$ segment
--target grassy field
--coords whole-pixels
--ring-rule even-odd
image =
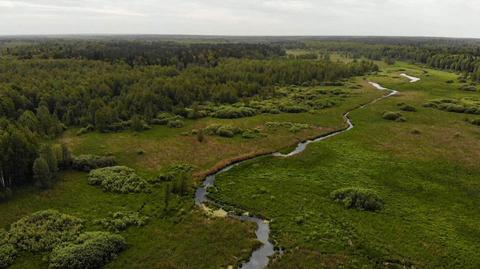
[[[287,250],[285,255],[272,264],[270,268],[480,268],[480,256],[478,252],[480,236],[480,170],[478,166],[480,158],[480,129],[463,120],[471,116],[421,107],[428,99],[443,98],[478,97],[478,93],[467,93],[459,90],[461,84],[445,82],[458,79],[455,74],[416,67],[402,63],[391,66],[383,66],[385,71],[369,79],[401,92],[396,96],[356,111],[351,115],[356,126],[351,132],[311,146],[303,154],[287,159],[266,157],[235,168],[219,177],[217,184],[220,190],[213,195],[216,199],[270,219],[274,239]],[[375,213],[347,209],[330,199],[330,192],[345,187],[360,187],[375,190],[385,201],[385,209]],[[388,121],[382,118],[383,111],[400,111],[397,103],[407,103],[416,107],[418,112],[400,112],[407,118],[406,122]],[[398,75],[404,72],[423,79],[414,85]]]
[[[42,191],[32,187],[16,191],[12,199],[0,205],[0,227],[8,228],[10,224],[25,216],[37,211],[48,209],[56,209],[63,213],[69,214],[85,220],[87,231],[103,230],[95,221],[118,211],[140,211],[150,219],[145,227],[135,227],[120,233],[127,239],[128,249],[106,267],[108,268],[226,268],[248,258],[254,248],[258,246],[254,233],[255,229],[253,225],[230,219],[208,217],[195,206],[193,198],[194,186],[200,183],[200,177],[196,182],[191,182],[190,195],[183,197],[174,196],[168,211],[164,211],[164,183],[154,187],[152,193],[130,194],[115,194],[104,192],[99,188],[87,184],[87,173],[68,171],[61,174],[58,181],[50,190]],[[327,89],[344,88],[350,95],[332,108],[305,113],[291,114],[284,113],[275,115],[264,114],[248,118],[226,120],[209,118],[187,121],[183,128],[173,129],[162,126],[156,126],[151,130],[139,133],[131,131],[107,134],[94,132],[80,136],[75,136],[76,130],[70,130],[60,139],[71,147],[75,155],[83,154],[114,155],[120,164],[135,168],[139,175],[150,178],[155,176],[172,165],[179,163],[187,163],[195,166],[195,172],[199,174],[232,158],[277,150],[293,145],[300,141],[344,126],[342,116],[343,112],[378,97],[381,93],[370,87],[360,78],[356,78],[344,87],[321,87]],[[205,142],[198,142],[194,135],[182,134],[214,123],[229,124],[245,128],[261,128],[263,136],[254,139],[226,138],[215,136],[207,136]],[[48,264],[43,253],[37,255],[21,253],[12,268],[46,268]],[[310,124],[311,128],[294,133],[282,128],[272,130],[265,127],[265,123],[270,121],[302,123]],[[348,89],[347,85],[362,84],[360,89]],[[145,154],[138,154],[139,149],[143,150]]]
[[[412,266],[416,268],[479,268],[480,258],[477,252],[480,236],[480,180],[480,168],[480,128],[464,120],[476,117],[422,107],[429,100],[439,98],[479,97],[477,93],[460,92],[460,83],[445,83],[458,75],[399,63],[389,67],[380,62],[384,71],[375,76],[353,79],[343,87],[320,87],[327,89],[343,88],[349,96],[331,108],[296,114],[264,114],[247,118],[226,120],[210,118],[187,120],[185,126],[179,129],[156,126],[146,132],[94,133],[76,136],[76,130],[70,130],[60,139],[69,145],[75,154],[113,154],[120,164],[135,168],[142,177],[154,177],[175,163],[193,164],[198,175],[233,158],[284,149],[306,139],[343,127],[342,113],[385,94],[367,85],[370,80],[400,91],[399,95],[351,113],[356,129],[332,139],[310,146],[305,153],[286,159],[266,157],[250,162],[220,176],[218,181],[219,191],[213,195],[216,199],[270,219],[273,237],[287,253],[271,264],[269,268],[400,268]],[[106,268],[226,268],[248,258],[253,248],[257,247],[253,226],[230,219],[206,217],[193,203],[194,186],[200,183],[201,177],[190,184],[190,196],[172,198],[168,212],[164,211],[164,183],[154,187],[152,193],[130,194],[126,195],[107,193],[96,187],[87,185],[87,173],[68,171],[62,173],[59,180],[51,190],[43,191],[33,188],[18,190],[10,201],[0,204],[0,227],[7,227],[20,218],[36,211],[52,208],[84,219],[88,230],[102,230],[94,221],[117,211],[140,211],[150,218],[147,226],[131,228],[122,233],[130,247]],[[385,210],[373,213],[345,209],[330,199],[330,192],[343,187],[362,187],[375,190],[385,201]],[[248,129],[260,128],[263,136],[252,139],[207,136],[204,142],[198,142],[196,136],[183,134],[215,123],[228,124]],[[43,259],[43,255],[21,254],[12,268],[45,268],[49,265]],[[382,118],[383,111],[401,111],[397,103],[407,103],[417,108],[417,112],[401,112],[406,118],[406,122],[387,121]],[[312,127],[296,133],[280,128],[276,130],[265,128],[265,122],[308,123]],[[413,85],[398,75],[403,72],[423,79]],[[352,89],[351,85],[361,85],[361,89]]]

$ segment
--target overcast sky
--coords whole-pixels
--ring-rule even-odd
[[[128,0],[0,0],[0,35],[37,34],[180,34],[225,35],[386,35],[470,37],[480,37],[480,3],[476,0]]]

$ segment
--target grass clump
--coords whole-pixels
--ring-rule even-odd
[[[114,157],[112,156],[101,156],[93,155],[87,154],[89,155],[82,155],[74,157],[73,160],[72,165],[73,169],[81,171],[88,172],[94,169],[107,167],[116,165],[117,163]]]
[[[126,249],[126,241],[122,236],[103,232],[88,232],[81,235],[74,241],[60,245],[53,250],[49,259],[49,269],[88,269],[101,267],[116,258],[117,254]]]
[[[110,231],[117,232],[125,230],[131,226],[135,226],[140,227],[146,225],[147,221],[148,221],[148,217],[142,216],[137,212],[128,211],[124,212],[117,212],[113,214],[107,218],[96,221],[96,223],[102,225],[106,229]]]
[[[144,192],[148,191],[147,182],[136,174],[134,169],[128,167],[122,166],[116,166],[112,167],[109,167],[92,170],[89,175],[88,180],[89,185],[97,185],[102,186],[103,190],[108,192],[123,193],[135,193]]]
[[[382,209],[384,204],[382,199],[373,191],[368,189],[356,188],[344,188],[333,191],[331,194],[331,198],[335,201],[342,203],[346,207],[344,208],[352,209],[352,208],[361,210],[370,211],[377,211]]]
[[[400,109],[401,110],[407,112],[416,112],[417,110],[414,106],[404,103],[399,103],[398,105]]]
[[[251,117],[257,114],[256,110],[249,107],[233,107],[227,106],[229,107],[223,107],[216,111],[213,115],[213,117],[217,118],[228,119],[238,118]]]
[[[83,221],[80,219],[69,215],[63,214],[55,210],[47,210],[43,211],[37,212],[29,216],[27,216],[12,224],[9,234],[9,242],[20,250],[35,252],[49,251],[59,244],[62,243],[74,240],[80,233],[83,229]]]
[[[383,113],[382,118],[388,120],[400,122],[402,122],[406,121],[406,120],[401,113],[397,112],[395,112],[387,111]]]

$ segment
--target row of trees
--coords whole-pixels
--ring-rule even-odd
[[[82,59],[108,61],[112,63],[121,61],[126,63],[131,66],[148,65],[174,66],[178,68],[184,68],[192,64],[207,66],[216,66],[221,58],[241,58],[264,59],[285,55],[285,51],[278,45],[243,43],[217,44],[206,43],[202,44],[193,44],[170,42],[134,41],[124,41],[120,40],[114,41],[44,40],[24,45],[11,47],[9,46],[2,50],[2,55],[12,55],[21,59],[30,59],[34,58],[49,59]]]

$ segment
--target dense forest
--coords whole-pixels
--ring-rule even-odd
[[[230,104],[253,98],[267,98],[274,95],[279,87],[291,85],[322,85],[375,71],[379,68],[371,62],[357,61],[350,63],[334,62],[324,58],[318,60],[286,58],[284,49],[275,44],[187,44],[167,42],[142,42],[56,41],[12,45],[4,43],[0,63],[0,147],[3,153],[0,160],[0,192],[7,196],[12,186],[35,183],[47,187],[58,169],[69,162],[69,151],[60,144],[54,147],[42,145],[41,140],[58,136],[69,126],[82,127],[86,130],[115,131],[131,127],[139,131],[148,123],[155,123],[163,112],[184,116],[188,116],[187,109],[196,110],[201,104]],[[201,113],[194,113],[193,117],[206,116]]]

